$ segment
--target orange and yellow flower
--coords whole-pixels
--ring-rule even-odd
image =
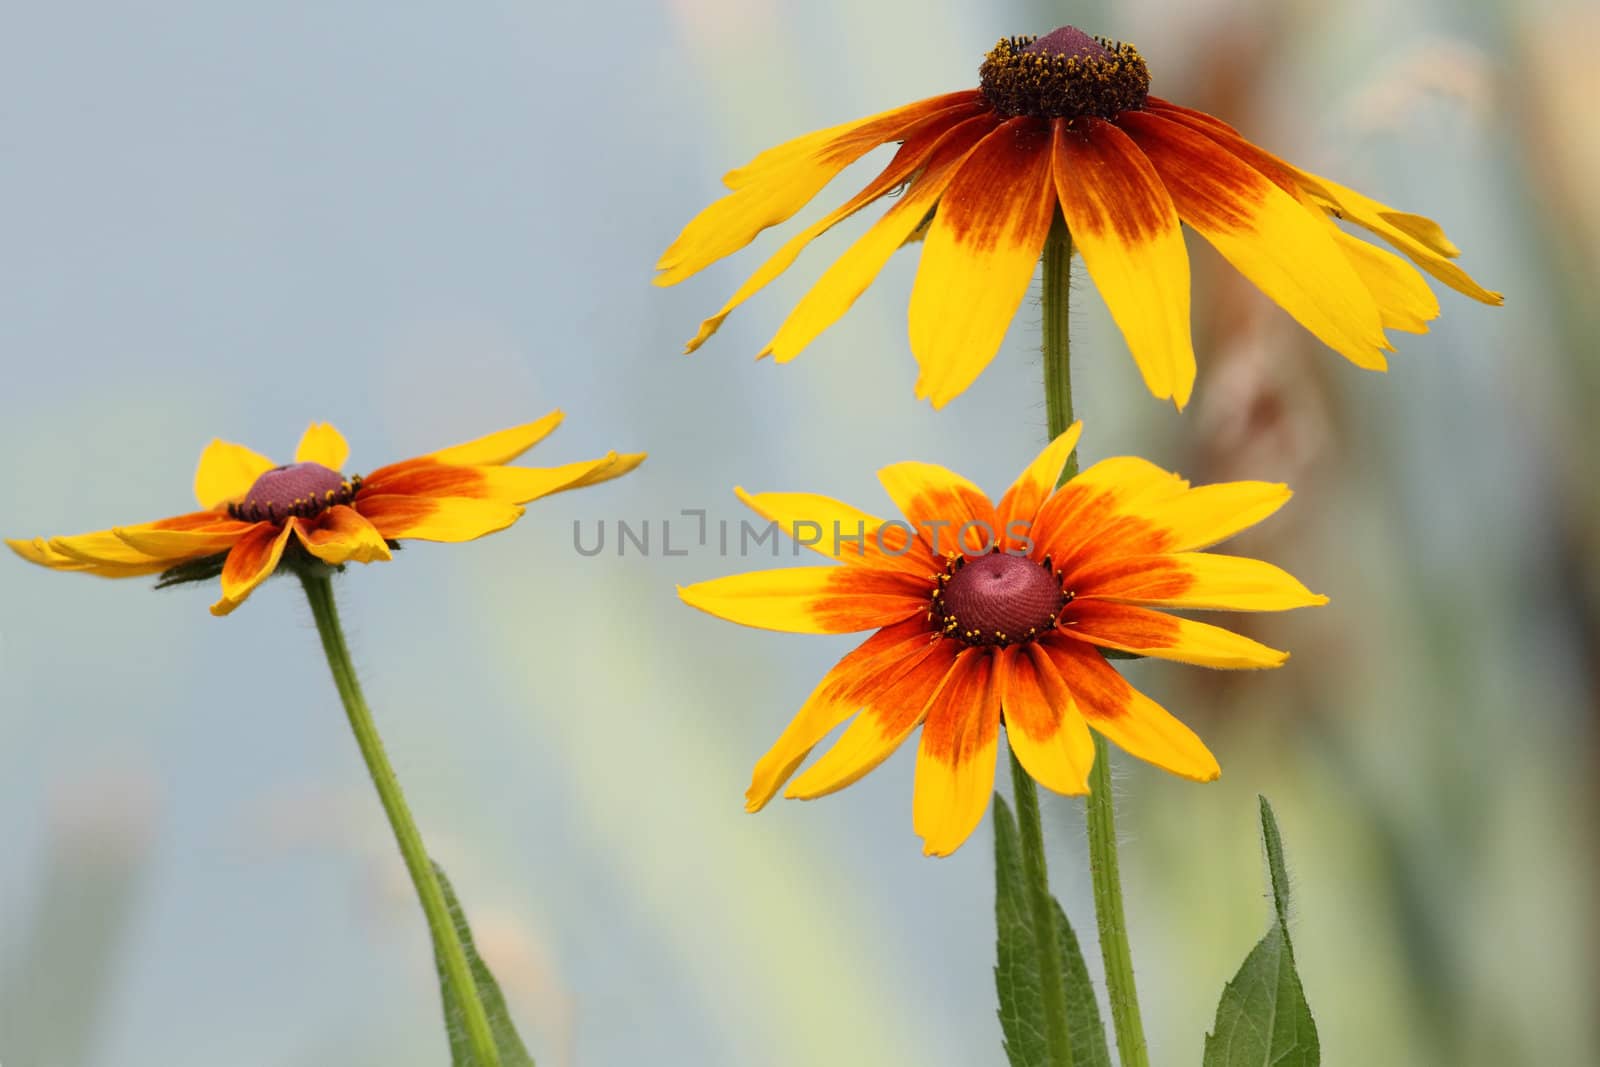
[[[1384,370],[1388,329],[1421,334],[1439,313],[1438,301],[1416,270],[1392,253],[1356,238],[1337,222],[1349,222],[1377,236],[1452,289],[1488,304],[1502,303],[1451,261],[1460,253],[1432,220],[1402,212],[1280,160],[1217,119],[1149,95],[1149,71],[1136,49],[1065,27],[1040,38],[1005,38],[990,52],[980,71],[980,87],[939,96],[803,136],[767,151],[723,178],[732,191],[693,219],[658,261],[657,285],[674,285],[751,242],[760,231],[789,219],[843,169],[880,145],[899,142],[895,158],[861,192],[788,241],[700,329],[686,350],[703,345],[734,309],[786,270],[806,245],[837,223],[881,198],[898,194],[891,207],[819,278],[760,354],[787,362],[846,312],[901,245],[926,237],[909,305],[909,338],[920,370],[916,393],[939,408],[966,389],[992,360],[1027,290],[1052,223],[1061,219],[1153,394],[1186,404],[1197,372],[1190,332],[1190,268],[1179,221],[1186,223],[1311,333],[1360,367]]]
[[[785,796],[809,800],[848,786],[876,767],[921,726],[914,790],[914,826],[929,854],[946,855],[960,846],[980,822],[993,788],[1000,726],[1028,774],[1059,794],[1086,794],[1094,753],[1090,727],[1138,758],[1183,777],[1207,782],[1220,774],[1216,759],[1188,727],[1130,685],[1107,661],[1103,649],[1227,669],[1281,666],[1288,655],[1228,630],[1154,609],[1280,610],[1326,603],[1286,572],[1262,561],[1201,551],[1266,518],[1290,499],[1287,486],[1240,481],[1199,487],[1136,457],[1103,460],[1054,490],[1081,430],[1078,423],[1047,446],[996,504],[963,477],[932,464],[907,462],[882,469],[879,479],[906,519],[886,521],[824,496],[801,493],[737,493],[752,509],[840,565],[777,569],[730,576],[680,588],[681,599],[698,609],[743,625],[797,633],[876,632],[828,672],[756,768],[746,798],[748,811],[761,810],[829,732],[854,717],[833,746],[790,785]]]
[[[557,410],[536,421],[378,469],[363,477],[341,474],[350,450],[341,433],[328,423],[313,423],[302,436],[292,464],[282,466],[241,445],[214,439],[203,451],[193,483],[201,510],[160,520],[73,536],[6,541],[21,558],[54,569],[119,579],[160,573],[212,558],[219,562],[222,598],[210,608],[213,615],[228,615],[280,566],[286,552],[302,552],[331,566],[391,559],[391,543],[409,539],[461,543],[504,529],[524,514],[523,504],[544,496],[613,479],[638,467],[646,455],[609,453],[601,458],[546,469],[505,466],[555,430],[565,416]]]

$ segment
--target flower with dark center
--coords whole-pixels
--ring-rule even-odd
[[[523,504],[547,495],[611,480],[637,467],[645,455],[609,453],[603,458],[551,468],[512,467],[507,465],[553,431],[565,417],[557,410],[539,420],[375,470],[364,477],[341,474],[350,450],[341,434],[330,424],[312,424],[301,438],[293,464],[279,465],[241,445],[215,440],[202,453],[193,488],[202,510],[155,521],[73,536],[6,541],[24,559],[49,568],[115,578],[161,574],[165,584],[221,575],[222,598],[210,610],[226,616],[283,563],[317,561],[331,566],[391,559],[391,547],[401,540],[468,541],[508,527],[524,513]]]
[[[1091,728],[1137,757],[1184,777],[1206,782],[1219,775],[1218,763],[1192,730],[1133,688],[1106,660],[1106,650],[1222,668],[1276,668],[1288,655],[1219,627],[1159,609],[1279,610],[1325,603],[1287,573],[1265,562],[1201,551],[1268,517],[1290,498],[1281,484],[1235,482],[1193,488],[1179,477],[1131,456],[1104,460],[1054,488],[1080,433],[1077,424],[1047,446],[996,504],[967,480],[934,464],[902,463],[883,469],[879,477],[905,519],[887,521],[815,493],[737,493],[752,509],[839,565],[766,570],[706,581],[680,589],[681,599],[698,609],[743,625],[800,633],[874,632],[825,676],[771,750],[757,763],[746,799],[749,811],[760,810],[796,772],[813,747],[849,720],[834,746],[789,784],[785,795],[808,800],[843,788],[872,770],[920,727],[913,822],[929,854],[949,854],[964,842],[981,819],[992,791],[1000,727],[1026,771],[1049,790],[1086,793],[1094,754]]]
[[[902,245],[923,241],[909,308],[909,340],[920,371],[915,392],[940,408],[970,385],[994,357],[1025,294],[1051,227],[1063,224],[1152,393],[1184,407],[1195,383],[1196,363],[1191,340],[1189,262],[1180,223],[1186,223],[1313,335],[1364,369],[1384,370],[1389,330],[1423,333],[1440,304],[1413,265],[1351,233],[1341,222],[1363,229],[1451,288],[1484,303],[1502,303],[1451,261],[1460,253],[1432,220],[1400,211],[1292,165],[1249,142],[1225,122],[1149,94],[1150,71],[1136,48],[1065,27],[1042,36],[1001,39],[980,66],[979,87],[941,95],[806,135],[763,152],[723,178],[731,191],[695,217],[659,259],[657,285],[674,285],[749,244],[761,231],[791,218],[846,167],[880,145],[898,143],[896,155],[864,189],[781,246],[700,329],[686,350],[702,346],[733,310],[793,265],[806,246],[837,223],[882,198],[893,197],[891,206],[820,276],[760,353],[786,363],[844,314]]]

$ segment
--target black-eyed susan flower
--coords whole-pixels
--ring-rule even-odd
[[[879,478],[906,519],[886,521],[824,496],[801,493],[737,493],[756,511],[839,564],[768,570],[716,579],[679,589],[687,604],[739,624],[802,634],[877,631],[830,670],[753,773],[746,808],[761,810],[830,731],[854,718],[832,747],[790,784],[785,796],[810,800],[850,785],[882,762],[921,726],[914,790],[914,826],[929,854],[948,855],[964,842],[982,818],[992,791],[1000,726],[1023,766],[1041,785],[1065,795],[1086,793],[1094,755],[1091,727],[1133,755],[1183,777],[1207,782],[1220,774],[1216,760],[1191,729],[1131,686],[1107,661],[1103,649],[1221,668],[1276,668],[1288,655],[1220,627],[1154,609],[1280,610],[1325,603],[1283,570],[1264,562],[1202,551],[1273,514],[1291,495],[1285,485],[1241,481],[1198,487],[1137,457],[1106,459],[1053,490],[1079,435],[1080,423],[1049,444],[996,504],[965,478],[933,464],[910,462],[884,468]]]
[[[844,314],[903,244],[926,237],[909,305],[909,341],[920,370],[916,394],[940,407],[964,390],[992,360],[1024,296],[1053,221],[1061,217],[1152,393],[1184,406],[1197,373],[1190,335],[1189,265],[1180,223],[1186,223],[1315,336],[1362,368],[1385,369],[1386,329],[1421,333],[1440,308],[1420,274],[1401,259],[1338,226],[1341,219],[1376,235],[1447,286],[1485,303],[1501,303],[1451,261],[1460,253],[1436,224],[1299,169],[1254,145],[1220,120],[1149,95],[1149,72],[1137,49],[1065,27],[1044,36],[1002,39],[981,64],[979,88],[942,95],[806,135],[764,152],[723,179],[732,192],[694,218],[658,261],[657,284],[673,285],[750,243],[758,233],[791,217],[844,168],[881,144],[900,143],[894,158],[866,188],[787,242],[700,329],[686,349],[698,349],[735,308],[788,268],[812,239],[876,200],[897,194],[891,207],[820,277],[760,354],[786,362]]]
[[[646,455],[609,453],[602,458],[545,469],[505,466],[555,430],[565,416],[557,410],[536,421],[358,475],[342,474],[350,451],[342,435],[329,423],[312,424],[300,439],[293,464],[281,465],[241,445],[214,439],[203,451],[194,479],[194,491],[201,510],[155,521],[72,536],[6,541],[20,557],[49,568],[119,578],[181,571],[187,565],[214,561],[220,573],[222,598],[210,608],[213,615],[228,615],[292,553],[302,553],[330,565],[391,559],[391,544],[408,539],[461,543],[504,529],[524,514],[522,505],[540,497],[613,479],[638,467]]]

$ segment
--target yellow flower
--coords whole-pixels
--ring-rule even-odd
[[[1184,777],[1207,782],[1220,774],[1217,761],[1191,730],[1129,685],[1106,661],[1102,648],[1220,668],[1267,668],[1282,665],[1288,655],[1222,628],[1150,609],[1279,610],[1326,603],[1290,575],[1264,561],[1199,552],[1260,521],[1286,503],[1291,492],[1278,483],[1238,482],[1198,487],[1135,457],[1105,459],[1053,491],[1081,430],[1077,423],[1045,448],[995,506],[973,483],[935,464],[903,463],[882,469],[879,478],[907,521],[885,521],[821,495],[794,493],[738,494],[752,509],[842,565],[753,571],[680,588],[681,599],[698,609],[743,625],[800,633],[876,632],[827,674],[753,773],[746,809],[762,809],[822,738],[854,716],[834,746],[790,785],[785,796],[809,800],[850,785],[886,759],[919,726],[923,727],[915,775],[914,826],[929,854],[948,855],[964,842],[981,819],[993,788],[999,727],[1028,773],[1049,790],[1086,794],[1094,753],[1090,726],[1135,756]]]
[[[281,466],[241,445],[214,439],[202,453],[193,486],[201,510],[152,522],[72,536],[5,542],[22,558],[53,569],[120,578],[155,574],[207,559],[219,561],[222,598],[210,610],[216,616],[229,614],[277,569],[286,551],[306,553],[330,565],[391,559],[390,543],[407,539],[462,543],[506,528],[523,515],[525,503],[544,496],[613,479],[638,467],[646,455],[609,453],[603,458],[546,469],[504,466],[554,431],[565,415],[557,410],[536,421],[378,469],[363,477],[341,474],[350,450],[341,434],[330,423],[312,424],[303,434],[292,464]]]
[[[1190,334],[1189,266],[1179,220],[1189,225],[1312,334],[1362,368],[1385,369],[1386,329],[1422,333],[1440,309],[1419,274],[1394,254],[1355,238],[1335,223],[1342,218],[1378,236],[1449,287],[1488,304],[1502,303],[1450,261],[1459,254],[1434,221],[1402,212],[1284,162],[1212,117],[1148,95],[1149,71],[1136,49],[1065,27],[1040,38],[1002,39],[980,67],[980,88],[949,93],[798,138],[764,152],[723,179],[732,191],[691,221],[658,261],[657,285],[673,285],[750,243],[758,233],[791,217],[844,168],[883,143],[900,142],[896,156],[865,189],[781,247],[687,343],[688,352],[706,342],[731,311],[787,269],[807,244],[843,219],[885,196],[898,195],[889,209],[821,276],[761,352],[785,363],[846,312],[901,245],[926,237],[909,305],[909,342],[920,369],[916,394],[939,408],[966,389],[992,360],[1027,289],[1053,219],[1061,218],[1153,394],[1185,405],[1197,372]]]

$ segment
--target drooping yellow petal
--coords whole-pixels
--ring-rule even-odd
[[[995,546],[1002,532],[993,506],[983,491],[967,479],[937,464],[909,461],[889,465],[877,472],[880,482],[933,556],[940,557],[959,552],[974,554],[986,552]]]
[[[1076,422],[1047,445],[1022,473],[1004,495],[996,507],[996,520],[1007,541],[1007,548],[1029,546],[1033,541],[1032,530],[1041,505],[1055,489],[1067,462],[1078,442],[1082,429],[1082,420]]]
[[[349,456],[349,446],[342,434],[330,423],[310,423],[298,444],[295,455],[295,462],[313,462],[337,472],[342,470]]]
[[[1357,273],[1335,243],[1325,223],[1261,173],[1205,135],[1153,112],[1126,112],[1118,121],[1154,165],[1183,219],[1211,243],[1230,263],[1320,340],[1363,368],[1381,370],[1387,366],[1382,352],[1388,348],[1376,305]]]
[[[1038,659],[1043,674],[1054,668],[1060,685],[1069,690],[1087,723],[1129,754],[1182,777],[1202,782],[1215,780],[1221,772],[1214,756],[1188,727],[1130,685],[1096,650],[1061,637],[1043,645],[1047,655]]]
[[[685,345],[685,354],[694,352],[714,334],[732,311],[788,269],[810,243],[840,222],[912,180],[928,163],[939,144],[953,127],[968,119],[982,109],[974,102],[936,113],[904,133],[904,140],[890,164],[861,191],[840,207],[831,212],[789,240],[775,253],[735,292],[715,315],[703,321],[696,336]]]
[[[524,514],[524,507],[502,500],[487,500],[453,497],[427,497],[392,494],[361,494],[353,506],[388,540],[410,539],[452,543],[469,541],[507,528]]]
[[[965,842],[981,820],[993,792],[1001,701],[993,679],[993,659],[989,650],[970,648],[958,656],[949,681],[928,706],[915,771],[913,815],[914,830],[923,838],[925,855],[947,856]]]
[[[1056,196],[1051,176],[1051,135],[1033,119],[1019,116],[1000,125],[965,159],[942,197],[925,241],[909,307],[910,344],[921,371],[916,388],[917,396],[940,408],[968,387],[995,356],[1028,289],[1056,209]]]
[[[1439,316],[1440,306],[1437,298],[1415,269],[1395,255],[1357,238],[1330,224],[1336,241],[1372,295],[1378,307],[1384,328],[1419,334],[1428,332],[1427,323]]]
[[[558,409],[530,423],[498,431],[467,442],[432,452],[425,457],[442,463],[467,466],[505,464],[518,457],[550,434],[564,420],[564,413]]]
[[[258,524],[234,544],[228,555],[221,573],[222,598],[209,609],[214,616],[226,616],[238,607],[258,586],[275,572],[290,535],[299,520],[292,518],[280,528],[264,523]]]
[[[885,566],[922,575],[934,565],[925,553],[911,550],[916,542],[902,527],[884,524],[884,520],[821,494],[775,492],[751,494],[736,486],[735,495],[761,516],[778,525],[779,530],[794,541],[828,557],[850,563]]]
[[[1149,390],[1159,399],[1172,399],[1180,410],[1191,395],[1197,367],[1190,334],[1190,273],[1178,213],[1155,168],[1129,137],[1109,122],[1089,117],[1070,127],[1065,120],[1055,120],[1053,176],[1063,215],[1086,268],[1125,339]]]
[[[1070,579],[1079,596],[1175,608],[1251,611],[1285,610],[1327,603],[1327,597],[1312,593],[1289,573],[1265,561],[1212,553],[1193,552],[1143,556],[1113,557],[1093,561],[1074,572]]]
[[[962,163],[994,124],[992,118],[983,116],[969,120],[951,129],[934,150],[926,166],[883,216],[830,266],[797,304],[760,356],[772,355],[778,363],[788,362],[847,311],[873,281],[897,249],[901,248],[923,225]]]
[[[1215,668],[1238,669],[1260,669],[1281,666],[1288,658],[1288,654],[1217,626],[1125,604],[1082,597],[1067,607],[1060,622],[1059,633],[1097,646]]]
[[[784,795],[792,799],[813,799],[847,787],[881,764],[922,722],[939,691],[954,674],[958,642],[940,640],[929,644],[927,653],[890,688],[882,693],[855,718],[825,754],[791,783]]]
[[[350,507],[338,504],[311,520],[302,521],[297,527],[297,538],[311,554],[332,566],[353,562],[366,563],[391,560],[391,552],[386,542],[369,520]]]
[[[195,474],[194,489],[196,499],[202,508],[209,509],[244,496],[260,475],[276,466],[273,461],[241,445],[215,439],[204,448]]]
[[[900,139],[907,130],[930,115],[954,106],[967,106],[972,97],[971,91],[925,100],[850,124],[829,139],[808,146],[809,150],[789,155],[778,165],[768,165],[735,179],[733,192],[714,202],[688,223],[658,261],[655,284],[665,286],[678,283],[712,263],[746,246],[763,230],[786,220],[812,199],[839,172],[877,146]]]
[[[931,581],[918,582],[904,573],[874,568],[839,566],[784,568],[737,574],[678,588],[680,598],[695,608],[742,625],[794,633],[846,633],[881,628],[928,612]]]
[[[1080,795],[1089,792],[1088,777],[1094,761],[1094,743],[1070,693],[1040,645],[1033,643],[1003,649],[996,664],[1008,744],[1030,776],[1047,789],[1066,795]]]
[[[843,658],[819,684],[772,747],[756,764],[746,796],[746,811],[760,811],[821,739],[864,706],[875,704],[899,684],[904,677],[935,652],[922,619],[914,618],[881,630]]]
[[[44,538],[28,540],[7,539],[6,544],[19,556],[29,562],[55,570],[66,572],[80,572],[106,578],[128,578],[158,573],[168,568],[169,563],[161,560],[151,560],[142,564],[126,563],[106,563],[88,562],[52,549]]]

